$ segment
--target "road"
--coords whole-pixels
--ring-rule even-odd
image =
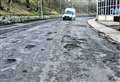
[[[28,27],[32,27],[25,30],[22,30],[16,31],[18,30],[8,32],[0,35],[0,82],[120,82],[120,50],[117,49],[117,44],[113,44],[107,40],[96,31],[87,24],[87,20],[91,18],[92,17],[79,17],[74,21],[70,21],[54,20],[34,25],[28,25]],[[22,29],[22,25],[21,28]]]

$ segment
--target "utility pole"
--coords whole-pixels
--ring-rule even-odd
[[[41,16],[43,19],[43,0],[41,0]]]
[[[90,4],[91,6],[90,0],[88,0],[88,6],[87,11],[89,16],[89,10]]]
[[[105,15],[105,23],[107,20],[107,7],[105,7],[105,13],[104,11]],[[107,6],[107,2],[108,1],[104,0],[105,6]]]
[[[96,0],[97,4],[96,6],[97,10],[96,8],[97,12],[97,14],[96,12],[97,16],[96,16],[98,20],[98,14],[99,14],[98,11],[98,0]]]
[[[59,3],[60,8],[59,11],[61,15],[61,0],[60,1],[60,5]]]
[[[119,30],[120,28],[120,14],[119,16]]]
[[[68,0],[69,6],[72,6],[71,1],[72,0]]]
[[[37,0],[37,11],[39,12],[39,16],[41,16],[41,14],[40,11],[41,13],[40,6],[40,2],[41,4],[40,0]]]

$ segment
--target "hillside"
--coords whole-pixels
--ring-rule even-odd
[[[64,8],[68,7],[72,7],[72,6],[76,8],[77,12],[77,13],[81,14],[84,13],[82,14],[87,13],[87,15],[90,11],[90,13],[92,13],[96,12],[96,9],[95,0],[71,0],[69,3],[69,0],[3,0],[5,1],[1,0],[0,1],[0,16],[7,15],[26,16],[30,16],[41,15],[41,5],[42,3],[42,8],[44,16],[45,15],[59,15],[59,14],[64,12]],[[89,12],[87,11],[89,10]]]
[[[4,0],[0,0],[1,3],[0,4],[2,3],[2,7],[0,7],[0,13],[1,17],[3,15],[18,15],[16,16],[20,15],[24,16],[28,15],[26,16],[36,15],[40,15],[41,13],[41,1],[39,0],[29,0],[28,4],[26,1],[28,0],[12,0],[12,3],[7,2],[7,0],[3,1]],[[60,10],[58,3],[59,5],[59,3],[55,1],[59,1],[57,0],[50,1],[48,0],[43,1],[45,0],[43,0],[42,4],[43,6],[43,11],[44,15],[58,15],[59,14],[59,10]],[[55,2],[57,3],[54,3]]]

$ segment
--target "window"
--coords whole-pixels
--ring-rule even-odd
[[[120,14],[120,0],[98,0],[98,15],[116,15]]]

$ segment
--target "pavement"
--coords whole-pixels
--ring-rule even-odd
[[[107,21],[109,22],[105,21],[107,22],[103,21],[99,21],[98,23],[100,23],[108,27],[113,27],[111,26],[115,27],[113,26],[119,26],[120,25],[119,22],[115,22]]]
[[[0,82],[120,82],[120,49],[119,49],[117,44],[113,44],[108,41],[103,37],[98,35],[100,34],[99,33],[91,28],[90,27],[87,22],[90,19],[92,19],[92,17],[79,17],[74,21],[63,21],[59,19],[57,20],[52,20],[48,22],[40,23],[39,22],[34,24],[26,25],[25,26],[26,29],[28,26],[28,29],[22,30],[17,30],[6,32],[0,35]],[[22,25],[16,28],[24,29]]]
[[[116,30],[118,27],[119,26],[119,23],[116,22],[107,22],[107,23],[106,22],[97,22],[97,21],[95,21],[95,19],[90,19],[90,20],[88,20],[89,25],[91,25],[93,28],[95,28],[97,31],[104,33],[106,37],[109,37],[111,40],[109,40],[116,43],[120,43],[120,31],[118,31]],[[114,27],[117,27],[117,28]],[[115,28],[115,29],[114,29]]]

